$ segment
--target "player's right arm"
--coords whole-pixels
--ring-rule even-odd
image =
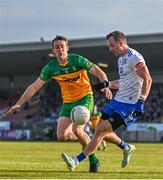
[[[9,115],[13,113],[18,109],[25,103],[33,97],[43,86],[46,82],[47,81],[41,80],[39,77],[37,80],[27,87],[27,88],[23,94],[14,106],[11,107],[6,114],[7,115]]]

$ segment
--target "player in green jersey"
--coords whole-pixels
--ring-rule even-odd
[[[61,88],[61,91],[63,102],[60,113],[57,128],[57,136],[59,141],[65,141],[70,139],[76,136],[79,140],[83,147],[87,145],[90,141],[90,138],[84,130],[84,125],[78,125],[72,122],[70,118],[70,113],[73,107],[77,105],[83,105],[87,107],[92,112],[94,103],[93,98],[93,94],[90,83],[87,73],[88,72],[95,76],[101,81],[108,81],[106,74],[96,65],[91,62],[87,59],[79,55],[75,54],[68,54],[69,47],[67,38],[63,36],[56,36],[52,41],[52,50],[55,56],[51,58],[49,62],[42,70],[40,75],[37,80],[30,85],[29,86],[24,93],[20,98],[16,104],[10,108],[7,114],[11,114],[19,108],[36,94],[50,78],[55,79],[59,84]],[[89,155],[90,165],[90,172],[97,172],[99,163],[94,154]],[[112,98],[112,94],[109,88],[104,88],[103,91],[108,99]]]

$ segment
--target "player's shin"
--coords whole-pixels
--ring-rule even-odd
[[[101,144],[103,139],[103,138],[104,137],[95,135],[90,143],[84,148],[83,153],[87,156],[88,156],[94,153]]]

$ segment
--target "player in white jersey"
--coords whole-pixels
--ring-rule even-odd
[[[105,108],[102,114],[101,119],[96,129],[94,137],[91,141],[79,155],[72,157],[62,152],[62,157],[67,164],[70,169],[72,170],[82,161],[88,156],[94,152],[100,145],[103,139],[106,139],[113,143],[119,147],[123,150],[123,158],[122,162],[121,167],[125,167],[129,162],[131,156],[135,149],[135,146],[127,143],[119,138],[114,132],[114,131],[122,125],[128,126],[138,120],[142,115],[144,111],[144,103],[149,93],[151,86],[152,80],[148,69],[145,63],[143,56],[135,50],[130,48],[127,43],[126,37],[122,32],[118,31],[114,31],[106,36],[107,45],[111,53],[118,57],[118,63],[119,73],[120,79],[112,81],[106,82],[101,82],[97,85],[93,86],[98,90],[102,91],[104,87],[108,87],[114,89],[118,89],[118,90],[114,98],[108,104]]]
[[[138,100],[140,96],[142,87],[143,79],[139,76],[137,74],[136,70],[137,70],[135,66],[136,66],[136,64],[142,63],[142,65],[145,65],[145,62],[143,56],[136,51],[136,50],[129,48],[127,53],[123,56],[119,57],[118,61],[119,77],[120,75],[119,84],[119,89],[114,99],[118,101],[126,103],[135,104]]]

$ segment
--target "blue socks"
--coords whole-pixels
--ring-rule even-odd
[[[83,161],[86,157],[84,153],[83,152],[79,154],[76,158],[77,158],[79,162]]]
[[[129,144],[121,140],[120,144],[118,145],[122,150],[126,148],[128,145]]]

